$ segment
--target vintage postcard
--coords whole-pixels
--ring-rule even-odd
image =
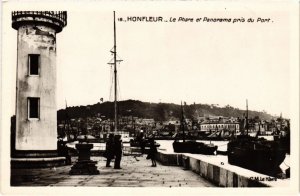
[[[299,179],[299,2],[292,1],[109,1],[2,1],[1,118],[1,193],[5,195],[16,194],[117,194],[134,195],[147,194],[151,195],[196,194],[206,193],[219,195],[236,193],[240,194],[289,195],[297,194]]]

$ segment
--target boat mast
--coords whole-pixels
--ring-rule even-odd
[[[280,132],[282,129],[282,120],[283,122],[282,117],[282,111],[280,114]]]
[[[246,132],[248,136],[248,101],[246,98]]]
[[[65,106],[66,104],[65,109],[65,118],[64,127],[64,131],[67,136],[68,141],[69,141],[70,135],[70,125],[68,111],[67,101],[65,98]]]
[[[113,49],[109,52],[113,53],[113,59],[107,64],[115,66],[114,67],[114,133],[117,134],[118,123],[118,119],[117,102],[117,94],[118,96],[117,89],[117,62],[121,62],[122,61],[121,59],[117,59],[117,54],[116,37],[116,27],[115,14],[115,10],[114,13],[114,44]]]
[[[65,98],[65,106],[66,104],[65,109],[65,114],[64,127],[64,131],[66,135],[66,126],[68,117],[67,108],[67,102]]]
[[[114,53],[113,51],[114,55],[114,118],[115,124],[114,129],[115,135],[117,132],[118,121],[117,106],[117,64],[116,66],[117,62],[116,57],[117,53],[116,46],[116,31],[115,14],[115,10],[114,12]]]
[[[182,102],[181,100],[181,127],[183,134],[183,142],[185,142],[185,138],[184,123],[184,116]]]

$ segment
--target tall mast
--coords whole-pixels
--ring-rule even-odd
[[[282,129],[282,120],[283,122],[282,117],[282,111],[280,114],[280,132]]]
[[[185,137],[184,124],[185,124],[184,121],[184,116],[182,102],[181,100],[181,127],[183,134],[183,142],[185,142]]]
[[[246,132],[248,136],[248,100],[246,98],[246,130],[247,132]]]
[[[116,57],[117,56],[116,43],[116,29],[115,14],[115,10],[114,13],[114,118],[115,122],[114,131],[116,134],[117,130],[118,123],[117,106],[117,64],[116,66],[117,62]]]
[[[66,104],[65,109],[65,119],[64,128],[67,135],[68,140],[69,140],[70,130],[70,120],[68,112],[67,100],[65,98],[65,106]]]
[[[117,59],[117,55],[116,38],[116,27],[115,14],[115,10],[114,13],[114,44],[113,49],[109,52],[113,53],[113,59],[107,64],[115,66],[114,67],[114,130],[115,134],[117,133],[118,123],[118,119],[117,102],[117,94],[118,96],[117,89],[117,62],[121,62],[122,61],[121,59]]]

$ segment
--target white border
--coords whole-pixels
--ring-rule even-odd
[[[288,195],[298,193],[299,177],[299,97],[299,2],[295,0],[285,1],[281,0],[275,1],[209,1],[211,2],[203,1],[113,1],[115,2],[105,1],[60,1],[43,1],[45,2],[35,1],[7,1],[3,1],[2,16],[2,23],[4,14],[10,14],[11,11],[19,9],[40,10],[75,10],[79,11],[84,8],[86,10],[98,10],[96,4],[101,4],[101,9],[106,10],[130,10],[134,9],[145,10],[153,10],[157,11],[169,9],[176,10],[197,10],[198,7],[204,5],[203,9],[210,10],[222,10],[224,4],[234,10],[241,10],[251,8],[258,10],[266,10],[272,11],[288,9],[290,13],[290,23],[292,27],[290,34],[291,41],[290,56],[290,63],[291,76],[290,83],[291,93],[290,97],[291,119],[291,129],[292,133],[291,142],[292,146],[291,153],[291,166],[292,170],[291,175],[291,186],[284,188],[171,188],[105,188],[85,187],[81,188],[75,187],[37,187],[33,188],[25,187],[10,187],[10,183],[9,179],[10,175],[9,164],[10,166],[9,145],[10,141],[9,139],[10,121],[7,121],[10,117],[5,114],[9,100],[6,99],[5,94],[11,90],[5,87],[8,81],[4,80],[6,74],[12,73],[5,73],[4,65],[1,63],[1,131],[1,139],[0,143],[1,147],[1,194],[16,194],[37,195],[44,194],[51,195],[55,194],[64,195],[67,193],[75,195],[81,194],[114,195],[121,193],[123,195],[169,195],[204,194],[235,194],[252,195],[256,194],[265,195]],[[6,58],[3,54],[6,47],[2,45],[2,61]],[[2,40],[6,39],[2,32]],[[2,25],[3,29],[8,28]]]

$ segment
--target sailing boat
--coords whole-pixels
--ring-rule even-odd
[[[210,144],[206,144],[201,142],[192,141],[186,141],[185,138],[185,120],[183,112],[183,107],[181,102],[181,122],[180,127],[183,134],[182,138],[183,140],[181,143],[176,137],[173,143],[173,148],[174,152],[181,153],[186,153],[203,154],[212,155],[216,153],[218,147],[211,143]]]
[[[235,165],[261,173],[273,176],[275,176],[281,172],[279,167],[285,158],[286,151],[278,140],[270,141],[266,140],[263,138],[259,138],[248,135],[248,101],[246,101],[246,105],[247,111],[245,121],[246,134],[241,134],[243,135],[238,136],[230,141],[227,146],[228,160],[229,164]]]
[[[74,141],[72,140],[76,139],[77,135],[76,135],[70,122],[70,118],[69,116],[68,109],[67,100],[65,100],[65,114],[64,119],[65,117],[64,124],[64,133],[65,137],[63,139],[64,141],[69,142]]]
[[[116,37],[116,27],[115,14],[115,10],[114,13],[114,44],[113,49],[110,51],[113,55],[113,59],[107,64],[113,65],[114,69],[114,129],[113,133],[116,135],[121,135],[121,137],[123,136],[121,132],[119,131],[118,130],[118,119],[117,98],[118,94],[117,89],[117,63],[119,63],[123,60],[117,59],[117,54]]]

